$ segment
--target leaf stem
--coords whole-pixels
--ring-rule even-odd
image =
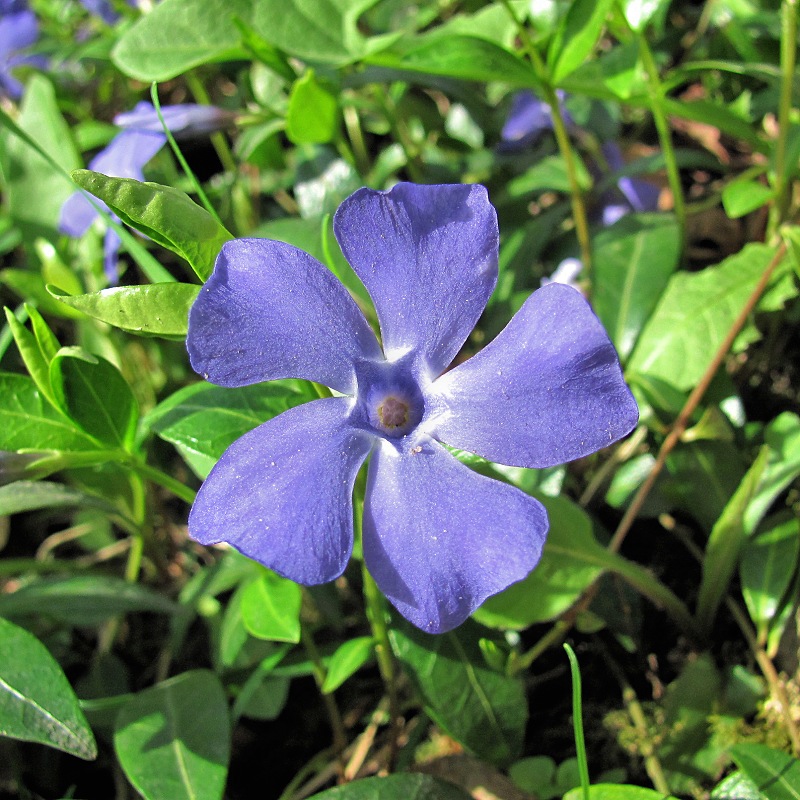
[[[590,784],[582,717],[582,698],[581,675],[576,655],[570,644],[564,643],[563,647],[567,654],[569,660],[572,680],[572,700],[573,726],[577,760],[583,800],[589,800]]]
[[[189,505],[193,504],[196,495],[195,491],[169,475],[158,469],[136,459],[126,458],[123,462],[140,475],[148,479],[171,492]]]

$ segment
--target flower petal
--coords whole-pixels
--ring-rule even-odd
[[[637,405],[623,378],[616,352],[601,324],[583,297],[572,287],[554,283],[535,291],[496,339],[470,359],[442,376],[430,387],[428,431],[451,446],[472,451],[499,463],[527,467],[547,467],[585,456],[625,436],[636,424],[638,417]]]
[[[370,293],[378,314],[386,357],[392,360],[413,349],[435,376],[452,361],[481,315],[497,280],[498,258],[498,231],[496,214],[488,199],[485,188],[477,185],[419,185],[399,183],[387,193],[362,188],[343,202],[334,218],[335,233],[344,254]]]
[[[353,541],[352,489],[356,475],[371,446],[371,437],[352,428],[347,422],[350,399],[328,398],[307,403],[288,410],[244,435],[226,450],[200,489],[189,516],[189,534],[203,544],[228,542],[242,553],[284,576],[303,584],[316,584],[333,580],[342,573],[350,557]]]
[[[523,90],[514,95],[510,112],[501,132],[502,140],[508,142],[524,142],[529,143],[538,136],[538,134],[553,127],[550,107],[532,92],[528,90]]]
[[[235,118],[235,113],[210,105],[186,104],[161,106],[162,115],[168,129],[178,138],[183,135],[190,135],[214,132],[223,128]],[[123,128],[140,131],[163,132],[162,124],[154,107],[142,108],[140,103],[135,110],[119,114],[114,117],[114,123]]]
[[[349,293],[330,271],[308,254],[286,243],[264,239],[238,239],[226,243],[217,258],[213,273],[201,291],[190,312],[187,346],[193,368],[213,383],[224,386],[240,386],[280,378],[302,378],[317,381],[344,393],[355,392],[354,362],[361,358],[382,358],[374,334]]]
[[[546,511],[538,501],[509,485],[475,473],[451,456],[442,446],[428,439],[425,443],[403,453],[385,440],[373,453],[369,469],[363,529],[363,549],[366,565],[383,593],[407,619],[426,632],[441,633],[460,625],[485,599],[526,576],[538,562],[548,526]]]

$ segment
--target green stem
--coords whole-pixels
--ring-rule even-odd
[[[230,148],[227,140],[223,134],[219,132],[211,134],[210,139],[224,170],[233,173],[237,172],[238,166]],[[202,83],[193,72],[187,72],[184,77],[189,88],[197,102],[204,105],[211,105],[211,99]]]
[[[196,494],[192,489],[158,469],[147,464],[133,459],[125,459],[124,463],[140,475],[163,487],[190,505],[194,502]]]
[[[566,167],[570,192],[572,212],[584,270],[591,269],[592,258],[590,234],[583,194],[578,177],[577,165],[559,100],[547,68],[521,19],[517,15],[510,0],[500,0],[504,7],[516,26],[525,51],[541,83],[544,97],[550,108],[556,142]]]
[[[341,757],[347,745],[347,738],[341,715],[332,693],[325,693],[321,691],[327,672],[322,660],[311,632],[307,625],[303,624],[301,630],[301,641],[313,666],[313,674],[327,712],[333,735],[333,745],[336,752]]]
[[[786,218],[790,202],[790,185],[786,160],[787,142],[790,129],[790,117],[792,105],[792,89],[795,72],[797,41],[798,30],[796,0],[786,0],[782,3],[781,24],[781,83],[778,113],[778,131],[774,154],[774,181],[775,199],[771,208],[768,231],[771,236]]]
[[[644,35],[638,35],[640,54],[647,73],[650,93],[651,110],[658,135],[670,187],[673,197],[673,202],[675,214],[678,221],[682,239],[686,238],[686,208],[677,160],[673,146],[669,124],[663,105],[664,95],[664,89],[659,76],[659,71],[652,52]]]
[[[151,98],[164,133],[176,158],[179,162],[184,172],[192,184],[206,211],[222,226],[222,222],[213,206],[208,199],[202,187],[184,157],[172,133],[167,126],[162,114],[157,89],[158,84],[154,81],[151,85]]]
[[[583,800],[589,800],[590,784],[582,717],[582,698],[581,677],[577,658],[571,646],[565,643],[563,647],[567,654],[570,664],[572,683],[572,695],[573,725],[579,774],[582,790]]]

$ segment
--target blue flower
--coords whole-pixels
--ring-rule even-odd
[[[131,130],[124,130],[90,161],[88,168],[111,177],[131,178],[144,181],[143,168],[168,141],[163,133]],[[81,237],[101,214],[81,191],[75,191],[64,203],[61,209],[59,228],[62,232],[74,237]],[[104,243],[104,271],[110,283],[118,283],[118,252],[121,238],[110,225],[106,231]],[[154,108],[150,103],[140,102],[135,108],[142,111]],[[92,201],[102,208],[108,208],[101,200]],[[111,214],[112,218],[119,222],[118,216]]]
[[[34,13],[29,10],[25,0],[0,0],[0,93],[17,100],[23,94],[23,86],[12,74],[13,68],[23,65],[44,67],[46,60],[42,56],[28,55],[21,52],[37,42],[39,34],[38,22]]]
[[[605,192],[601,200],[601,217],[603,226],[609,226],[627,214],[633,212],[644,212],[657,210],[660,193],[660,188],[651,183],[631,177],[623,176],[616,181],[616,191]],[[613,173],[622,170],[625,165],[619,146],[613,142],[605,142],[601,148],[609,171]]]
[[[542,132],[553,129],[552,111],[549,105],[540,99],[532,92],[528,90],[523,90],[515,94],[512,100],[512,106],[501,133],[501,138],[505,144],[525,145],[532,144]],[[572,125],[572,119],[564,107],[563,102],[566,96],[562,90],[557,90],[557,96],[566,126]]]
[[[387,193],[362,188],[342,203],[333,220],[337,241],[374,301],[380,325],[382,346],[347,290],[323,265],[296,247],[262,238],[227,242],[190,313],[187,346],[193,368],[213,383],[231,388],[291,376],[328,385],[337,395],[293,407],[243,436],[226,450],[200,489],[189,517],[189,534],[204,544],[224,542],[301,585],[335,580],[344,570],[353,549],[352,491],[358,471],[369,456],[363,517],[363,557],[381,590],[407,619],[428,632],[444,632],[458,625],[487,598],[526,576],[539,560],[549,523],[540,502],[514,487],[475,473],[449,453],[442,443],[512,466],[545,467],[582,457],[619,439],[634,427],[639,415],[609,338],[580,293],[557,283],[534,292],[505,329],[477,355],[447,371],[482,313],[497,281],[499,226],[485,189],[477,185],[425,186],[401,183]]]
[[[223,129],[236,117],[235,113],[210,105],[188,104],[177,104],[161,107],[162,115],[167,128],[177,137],[209,133]],[[156,110],[148,104],[140,104],[132,111],[119,114],[113,119],[116,125],[129,130],[159,132],[163,130]]]

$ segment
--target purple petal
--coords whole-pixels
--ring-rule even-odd
[[[579,292],[568,286],[553,283],[534,292],[501,333],[479,353],[438,379],[429,389],[429,430],[438,438],[452,446],[474,452],[490,460],[509,465],[540,468],[562,463],[587,455],[625,436],[638,423],[637,405],[622,376],[617,354],[603,327]]]
[[[393,360],[413,350],[435,376],[444,369],[456,355],[483,311],[496,282],[498,265],[498,231],[496,214],[483,187],[478,185],[443,185],[431,186],[400,183],[387,193],[362,188],[343,202],[334,218],[335,233],[345,255],[372,297],[379,318],[386,357]]]
[[[533,140],[543,131],[552,129],[552,118],[549,106],[530,91],[525,90],[517,93],[513,97],[511,110],[500,135],[504,142],[529,142]]]
[[[111,3],[107,0],[80,0],[81,3],[88,12],[100,18],[109,25],[113,25],[118,20],[120,16]]]
[[[164,133],[145,132],[124,130],[112,139],[108,146],[97,154],[90,162],[88,168],[111,177],[126,178],[132,178],[140,181],[144,181],[143,168],[159,151],[167,141]]]
[[[66,199],[61,208],[58,230],[72,237],[81,237],[100,214],[81,191],[76,191]],[[107,208],[106,204],[96,198],[94,202],[102,207]]]
[[[378,343],[363,315],[348,292],[329,270],[305,252],[285,243],[264,239],[239,239],[225,243],[212,273],[190,311],[187,346],[193,368],[213,383],[224,386],[240,386],[278,378],[302,378],[317,381],[346,394],[355,392],[355,363],[362,358],[381,359]]]
[[[443,633],[462,623],[487,597],[524,578],[539,561],[548,525],[546,512],[539,502],[515,488],[473,472],[431,440],[402,454],[386,440],[375,449],[370,463],[364,515],[363,549],[366,565],[383,593],[407,619],[429,633]]]
[[[630,213],[632,209],[627,202],[615,202],[612,200],[602,204],[601,224],[605,227],[609,227],[615,223],[620,219]]]
[[[168,129],[175,135],[208,133],[222,129],[228,124],[234,115],[229,112],[211,105],[185,104],[162,106],[161,111]],[[137,106],[135,110],[118,114],[114,119],[115,124],[124,128],[138,131],[163,132],[162,124],[154,107],[144,108]]]
[[[104,272],[108,281],[111,286],[116,286],[119,281],[118,258],[118,253],[121,243],[121,238],[115,229],[109,225],[106,230],[104,238]],[[122,222],[116,215],[111,216],[117,223]]]
[[[347,421],[350,399],[329,397],[292,408],[244,435],[226,450],[200,489],[189,516],[189,534],[203,544],[227,542],[248,557],[297,582],[310,585],[333,580],[342,573],[350,557],[353,541],[352,490],[356,475],[371,446],[371,437],[351,427]]]
[[[660,194],[660,188],[648,182],[628,177],[623,177],[617,182],[617,186],[630,204],[634,211],[639,212],[654,211],[658,209],[658,205]]]
[[[7,59],[10,54],[24,49],[32,45],[37,41],[39,33],[37,17],[30,11],[22,11],[0,16],[0,61]]]

